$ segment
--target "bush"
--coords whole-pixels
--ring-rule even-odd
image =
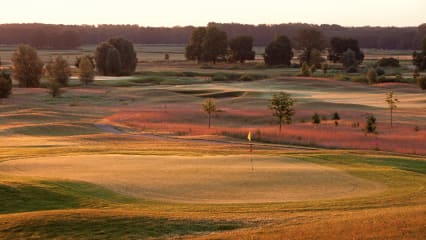
[[[53,98],[58,97],[60,96],[62,92],[61,88],[61,84],[55,80],[53,78],[49,83],[47,87],[49,88],[49,92],[50,94]]]
[[[4,72],[0,72],[0,99],[3,98],[7,98],[10,96],[12,89],[12,81],[9,73]]]
[[[372,115],[370,115],[366,117],[366,127],[365,129],[367,133],[376,133],[376,118]]]
[[[377,83],[377,73],[375,69],[371,68],[370,68],[367,73],[367,79],[369,84],[372,84]]]
[[[320,124],[321,120],[319,115],[316,113],[312,116],[312,123],[315,124]]]
[[[376,71],[377,76],[381,76],[385,74],[385,72],[383,68],[378,67],[377,66]]]
[[[252,76],[245,74],[241,76],[240,79],[242,81],[251,81],[256,80],[252,77],[254,76]]]
[[[422,76],[424,77],[418,77],[417,79],[417,83],[419,87],[423,90],[426,90],[426,76]]]
[[[301,75],[304,76],[310,76],[311,74],[311,72],[309,66],[306,62],[304,62],[301,67]]]
[[[383,58],[379,60],[376,64],[377,66],[384,67],[400,67],[400,65],[399,60],[391,57],[392,58]]]
[[[17,49],[13,55],[11,59],[14,71],[13,72],[14,78],[19,81],[19,85],[23,87],[39,87],[40,83],[40,79],[42,75],[43,65],[44,65],[42,61],[39,57],[37,53],[36,49],[35,49],[28,45],[20,45]]]
[[[338,112],[335,112],[332,117],[332,120],[340,120],[340,116],[339,116]]]

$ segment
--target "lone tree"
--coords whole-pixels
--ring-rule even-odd
[[[227,36],[226,32],[221,30],[216,27],[212,26],[210,26],[206,29],[206,33],[204,37],[201,45],[202,53],[202,57],[203,61],[216,63],[216,61],[220,58],[225,59],[226,53],[227,55],[228,43]]]
[[[397,107],[397,103],[399,103],[399,101],[396,97],[393,91],[389,91],[391,92],[386,93],[386,97],[385,100],[389,107],[390,113],[390,119],[391,129],[393,126],[393,109],[394,111]]]
[[[191,35],[189,43],[186,47],[185,52],[185,57],[189,60],[195,60],[198,62],[202,61],[202,43],[206,34],[206,28],[204,27],[199,27],[195,29],[194,29]]]
[[[242,35],[234,38],[229,41],[229,44],[231,56],[231,60],[234,61],[240,61],[238,62],[243,63],[247,60],[254,60],[255,58],[255,52],[251,49],[253,49],[253,37],[249,36]]]
[[[301,29],[297,34],[296,39],[297,45],[299,49],[303,50],[303,51],[302,55],[304,59],[301,63],[306,62],[310,65],[313,65],[311,58],[312,51],[315,49],[319,51],[320,53],[325,47],[325,42],[324,37],[321,31],[314,28],[304,28],[306,29]]]
[[[283,121],[284,123],[290,124],[292,120],[292,118],[295,113],[293,106],[295,102],[295,100],[288,94],[284,92],[281,92],[277,94],[274,94],[270,104],[269,107],[271,109],[273,116],[277,117],[279,121],[280,129],[279,127],[281,133]]]
[[[121,38],[112,38],[106,42],[102,42],[97,48],[95,54],[96,67],[101,75],[110,76],[130,75],[136,70],[137,60],[136,53],[134,49],[133,44],[129,41],[125,39]]]
[[[312,123],[315,124],[320,124],[321,122],[321,120],[319,114],[315,113],[312,117]]]
[[[13,76],[14,78],[19,81],[19,85],[22,87],[38,87],[40,83],[40,79],[42,75],[43,65],[44,65],[42,61],[39,57],[35,49],[28,45],[20,45],[12,56],[11,62],[12,60]]]
[[[2,71],[0,71],[0,99],[4,98],[8,98],[10,96],[12,89],[12,81],[9,73]]]
[[[290,39],[287,37],[282,35],[282,36],[277,37],[277,39],[270,43],[268,45],[265,50],[264,59],[264,60],[267,65],[285,65],[289,66],[293,57],[292,47]]]
[[[71,75],[71,70],[69,65],[67,61],[61,56],[57,56],[54,61],[53,59],[46,65],[46,69],[49,76],[51,78],[56,82],[61,85],[63,86],[67,86],[69,79]]]
[[[94,67],[94,66],[89,57],[88,56],[84,56],[80,58],[79,65],[79,78],[81,82],[85,85],[87,85],[92,82],[93,82],[95,74]]]
[[[208,99],[203,103],[202,104],[202,108],[204,112],[208,114],[208,126],[210,129],[211,125],[211,115],[216,112],[217,112],[217,107],[213,99]]]

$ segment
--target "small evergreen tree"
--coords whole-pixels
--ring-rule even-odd
[[[366,117],[366,127],[365,129],[367,133],[376,133],[376,118],[372,115],[370,115]]]
[[[315,124],[320,124],[321,122],[320,116],[316,113],[312,116],[312,123]]]

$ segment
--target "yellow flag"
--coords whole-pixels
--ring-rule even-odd
[[[248,136],[249,137],[247,137],[250,142],[251,142],[251,131],[249,131]]]

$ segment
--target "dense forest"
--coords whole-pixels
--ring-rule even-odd
[[[37,48],[70,49],[78,47],[84,44],[96,44],[109,38],[118,36],[126,38],[135,43],[152,44],[186,44],[194,27],[190,26],[169,28],[165,27],[143,27],[136,25],[63,25],[41,24],[33,23],[35,24],[4,24],[0,25],[0,44],[18,44],[22,43],[29,44]],[[400,49],[415,49],[419,47],[421,40],[426,34],[426,23],[416,27],[344,27],[337,25],[314,25],[298,23],[281,24],[273,25],[248,25],[232,23],[228,24],[214,23],[209,23],[209,25],[214,25],[225,31],[230,38],[243,34],[253,36],[255,45],[260,46],[265,46],[279,35],[286,35],[292,40],[300,29],[311,27],[321,30],[328,39],[335,36],[344,37],[350,37],[358,40],[361,48]]]

